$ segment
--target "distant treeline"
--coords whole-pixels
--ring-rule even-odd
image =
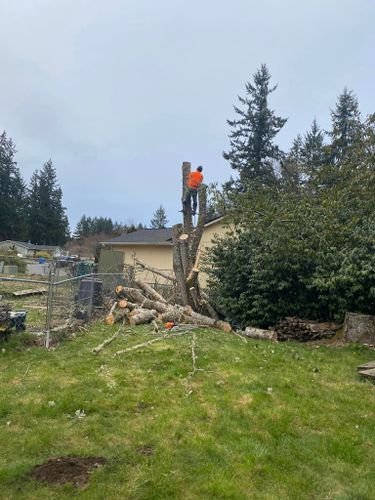
[[[76,228],[73,235],[73,239],[79,239],[99,234],[103,234],[115,236],[120,234],[133,232],[144,227],[142,223],[136,225],[132,223],[128,224],[119,223],[118,221],[113,222],[111,218],[103,217],[93,217],[93,218],[83,215],[77,224]]]
[[[15,159],[16,149],[12,140],[4,131],[0,136],[0,240],[9,239],[20,241],[25,241],[29,240],[34,243],[43,244],[52,244],[61,245],[65,243],[69,236],[69,227],[65,208],[62,204],[62,191],[57,181],[56,172],[51,160],[47,161],[40,170],[35,170],[28,185],[23,179]]]

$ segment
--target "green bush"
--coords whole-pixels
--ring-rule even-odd
[[[50,254],[48,252],[44,251],[38,251],[37,253],[36,251],[35,257],[39,258],[39,257],[47,259],[51,259],[52,258]]]
[[[27,272],[26,271],[26,262],[21,258],[14,255],[10,255],[9,254],[5,255],[0,255],[0,261],[5,263],[3,264],[6,265],[17,265],[18,267],[18,272],[23,273]]]
[[[323,169],[316,183],[314,190],[293,192],[280,186],[274,188],[254,187],[251,192],[236,198],[241,208],[233,219],[234,227],[233,234],[217,242],[210,253],[208,264],[209,284],[211,297],[218,310],[241,326],[251,324],[268,327],[286,316],[295,315],[306,319],[329,320],[342,320],[346,311],[375,315],[375,175],[373,159],[368,164],[364,161],[343,166],[335,171],[336,166]]]

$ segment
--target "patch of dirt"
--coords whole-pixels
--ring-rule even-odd
[[[154,455],[155,451],[155,449],[153,445],[142,445],[137,448],[137,452],[142,455],[146,456],[150,456]]]
[[[250,394],[244,394],[237,402],[237,406],[241,407],[245,407],[250,405],[252,403],[253,399],[252,395]]]
[[[136,411],[142,411],[147,409],[151,407],[151,404],[146,402],[138,402],[136,406]]]
[[[106,459],[102,457],[67,457],[52,458],[40,465],[35,466],[31,472],[30,475],[34,480],[55,485],[62,485],[68,483],[72,483],[75,487],[80,488],[84,487],[89,482],[89,473],[94,469],[102,466],[106,463]]]

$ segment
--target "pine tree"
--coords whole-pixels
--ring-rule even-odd
[[[165,228],[168,222],[165,210],[161,204],[160,206],[155,212],[150,222],[150,227],[154,229],[158,229]]]
[[[283,185],[289,189],[293,189],[295,191],[299,189],[301,184],[302,179],[303,163],[303,138],[299,133],[294,140],[291,148],[285,159],[281,163],[281,173]]]
[[[305,166],[305,171],[306,175],[311,176],[315,175],[319,169],[323,165],[325,161],[324,142],[324,132],[320,128],[315,118],[310,129],[305,135],[304,138],[302,150],[302,160]]]
[[[56,172],[51,160],[50,160],[43,165],[41,172],[35,171],[31,179],[29,191],[29,213],[28,217],[29,223],[29,239],[38,244],[43,244],[60,245],[65,243],[68,237],[68,222],[65,211],[66,210],[62,205],[62,191],[57,182]]]
[[[0,240],[7,239],[21,240],[25,239],[26,235],[25,213],[26,207],[26,188],[18,167],[14,158],[16,151],[15,146],[11,138],[8,138],[5,130],[0,136]]]
[[[338,98],[335,109],[331,111],[332,125],[332,129],[329,135],[331,138],[330,152],[331,150],[331,161],[335,164],[339,163],[346,158],[355,144],[361,132],[361,123],[358,99],[354,93],[345,88]]]
[[[235,112],[240,118],[226,121],[231,128],[230,137],[230,152],[224,152],[223,157],[229,161],[231,167],[239,172],[240,176],[237,186],[245,190],[249,182],[256,180],[262,184],[267,185],[275,181],[275,173],[274,164],[282,158],[282,154],[279,148],[274,142],[276,135],[288,120],[277,116],[269,107],[268,100],[269,95],[276,90],[277,86],[270,87],[271,76],[266,65],[264,63],[259,70],[253,75],[254,83],[246,83],[246,98],[238,97],[243,109],[234,106]]]

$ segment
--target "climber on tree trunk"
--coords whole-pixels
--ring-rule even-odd
[[[198,166],[195,172],[190,172],[188,177],[187,184],[185,188],[183,199],[183,205],[185,210],[190,206],[191,208],[191,198],[193,201],[192,215],[196,215],[197,205],[197,197],[199,188],[203,180],[203,176],[201,172],[202,172],[203,168],[202,166]]]

